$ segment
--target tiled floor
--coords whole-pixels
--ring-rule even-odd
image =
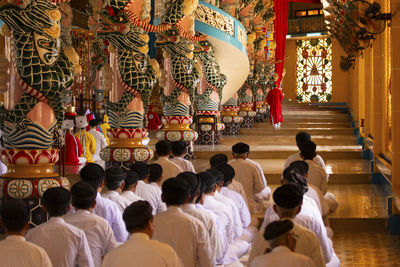
[[[400,267],[400,235],[390,235],[386,233],[334,233],[333,242],[335,251],[341,261],[341,267]]]

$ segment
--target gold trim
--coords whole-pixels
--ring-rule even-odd
[[[55,174],[53,168],[54,164],[17,164],[19,165],[9,164],[11,165],[7,165],[8,171],[7,169],[7,173],[3,174],[2,177],[7,178],[49,178],[56,177],[60,176],[56,173]]]
[[[215,123],[214,118],[199,118],[199,123],[214,123],[214,121]]]
[[[122,139],[110,138],[110,145],[107,147],[114,148],[130,148],[143,147],[147,147],[143,144],[143,140],[144,142],[145,138],[136,138]]]
[[[221,113],[221,117],[227,117],[229,116],[234,117],[238,116],[238,112],[234,111],[230,111],[228,112],[224,111],[222,112]]]
[[[163,130],[164,131],[190,131],[191,129],[190,130],[190,125],[185,123],[186,124],[165,124],[165,126]]]

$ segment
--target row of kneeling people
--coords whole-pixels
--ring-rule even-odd
[[[248,266],[326,266],[339,266],[339,261],[334,253],[325,227],[320,208],[309,194],[307,180],[303,175],[306,164],[296,161],[285,169],[283,183],[273,194],[274,204],[269,204],[268,200],[270,191],[257,165],[248,159],[249,148],[246,144],[240,143],[233,147],[234,161],[227,163],[227,156],[219,154],[210,159],[211,169],[202,173],[181,172],[168,179],[164,179],[165,170],[171,171],[168,157],[156,149],[160,157],[155,164],[135,163],[128,172],[118,167],[112,167],[104,171],[98,164],[88,164],[81,171],[81,181],[71,188],[71,192],[62,188],[53,188],[46,191],[41,200],[50,217],[49,221],[28,231],[27,240],[39,245],[41,249],[23,240],[27,231],[28,211],[23,202],[17,200],[7,201],[1,210],[2,225],[7,229],[7,239],[0,242],[0,256],[4,261],[0,266],[192,266],[242,266],[239,259],[251,249]],[[266,208],[263,226],[258,233],[256,219],[252,219],[248,206],[254,213]],[[104,185],[108,190],[101,196]],[[285,260],[274,262],[282,256]]]

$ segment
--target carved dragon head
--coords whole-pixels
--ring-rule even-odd
[[[44,0],[26,0],[20,1],[16,0],[12,2],[11,1],[3,0],[0,4],[0,16],[4,21],[8,27],[12,29],[13,34],[19,36],[24,35],[33,37],[34,39],[36,49],[40,58],[44,64],[49,65],[53,64],[57,59],[59,55],[60,42],[59,37],[61,32],[60,27],[61,14],[55,2]]]

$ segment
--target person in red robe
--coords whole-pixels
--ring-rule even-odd
[[[269,91],[267,95],[267,101],[270,106],[270,121],[275,129],[279,129],[282,122],[283,122],[282,109],[282,105],[281,105],[283,98],[283,94],[281,89],[277,87],[275,87],[275,88]]]
[[[162,124],[160,119],[157,113],[153,111],[153,107],[154,106],[150,105],[147,114],[147,118],[148,124],[147,129],[157,130],[161,128]]]

